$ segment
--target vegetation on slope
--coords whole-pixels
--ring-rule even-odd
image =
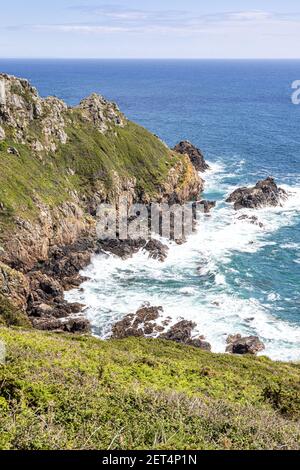
[[[70,336],[6,328],[0,328],[0,340],[5,342],[7,350],[6,363],[0,367],[0,448],[5,449],[207,449],[300,449],[300,404],[299,365],[273,362],[267,358],[243,357],[213,354],[167,341],[130,338],[125,340],[104,342],[90,337]]]

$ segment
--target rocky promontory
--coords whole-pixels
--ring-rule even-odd
[[[254,187],[247,188],[247,187],[240,188],[236,190],[227,198],[226,203],[234,203],[234,209],[239,210],[245,208],[250,209],[254,209],[261,208],[267,206],[271,206],[275,207],[281,204],[285,200],[287,199],[287,194],[285,190],[277,186],[277,185],[273,177],[269,177],[264,180],[258,181]]]
[[[194,146],[191,142],[187,141],[181,141],[174,147],[174,151],[175,151],[183,155],[187,155],[189,158],[191,162],[196,169],[196,170],[200,172],[204,172],[210,169],[209,165],[206,162],[203,154],[201,150]]]
[[[99,242],[96,235],[97,209],[100,203],[117,204],[120,199],[126,198],[129,208],[134,203],[149,204],[153,202],[176,204],[198,199],[203,187],[203,183],[188,152],[179,152],[170,149],[158,138],[143,128],[129,121],[115,104],[96,94],[82,100],[79,105],[72,108],[56,97],[41,98],[36,90],[28,81],[5,74],[0,74],[1,93],[0,112],[0,298],[18,311],[21,318],[26,312],[32,324],[38,328],[56,330],[61,328],[65,331],[77,329],[87,330],[87,326],[81,319],[78,305],[68,305],[63,298],[63,290],[78,286],[83,279],[78,273],[89,263],[93,253],[105,251],[126,257],[143,248],[152,257],[161,261],[165,259],[168,249],[157,240],[134,240]],[[66,325],[65,318],[72,322],[71,326]]]

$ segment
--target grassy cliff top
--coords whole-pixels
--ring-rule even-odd
[[[178,178],[175,182],[176,190],[180,191],[180,184],[188,185],[191,180],[200,184],[200,180],[189,159],[171,150],[158,138],[142,127],[127,120],[116,105],[95,94],[85,99],[77,107],[71,108],[56,97],[40,98],[36,89],[30,86],[29,82],[0,73],[0,81],[4,87],[5,93],[0,102],[0,228],[8,224],[14,216],[27,220],[37,219],[40,211],[39,205],[45,205],[50,209],[68,201],[82,201],[95,195],[102,200],[114,200],[115,196],[129,187],[135,191],[135,200],[159,198],[167,187],[172,169],[178,172]]]
[[[6,343],[7,357],[5,365],[0,366],[0,448],[5,449],[287,449],[300,449],[300,402],[299,365],[273,362],[267,358],[243,357],[213,354],[167,341],[130,338],[125,340],[104,342],[88,337],[78,337],[4,328],[0,328],[0,339]]]

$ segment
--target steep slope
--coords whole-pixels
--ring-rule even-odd
[[[54,97],[41,99],[36,90],[26,81],[0,73],[2,88],[0,101],[0,242],[4,250],[1,259],[8,264],[31,266],[38,260],[47,258],[49,246],[69,244],[77,240],[80,234],[91,230],[97,203],[113,201],[121,194],[128,196],[130,202],[139,201],[147,202],[151,200],[164,201],[172,200],[180,202],[197,197],[204,184],[187,157],[177,154],[145,129],[127,120],[116,105],[95,94],[84,100],[76,108],[68,108],[65,103]]]

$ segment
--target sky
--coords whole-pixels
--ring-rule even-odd
[[[127,0],[25,0],[0,0],[0,58],[204,58],[208,59],[219,58],[300,58],[300,0]]]

